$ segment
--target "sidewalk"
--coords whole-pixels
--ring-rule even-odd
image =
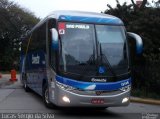
[[[0,78],[0,88],[2,88],[9,85],[13,84],[14,82],[9,81],[10,77],[10,74],[2,74],[2,78]]]

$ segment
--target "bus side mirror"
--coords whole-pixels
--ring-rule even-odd
[[[51,28],[53,29],[50,29],[51,33],[52,44],[52,48],[56,50],[58,49],[58,33],[56,29],[55,28]]]
[[[143,48],[143,43],[142,38],[138,35],[134,33],[128,32],[127,31],[128,36],[134,39],[136,43],[136,54],[142,54]]]

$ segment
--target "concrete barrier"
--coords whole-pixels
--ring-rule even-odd
[[[147,99],[135,97],[131,97],[130,101],[131,99],[131,102],[141,103],[148,104],[156,105],[160,105],[160,100],[151,99]]]

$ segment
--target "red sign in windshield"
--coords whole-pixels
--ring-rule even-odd
[[[59,34],[63,35],[61,34],[65,34],[66,24],[62,22],[61,22],[58,24]]]
[[[65,31],[66,25],[66,24],[62,22],[60,22],[58,26],[59,31],[60,29],[64,29]]]

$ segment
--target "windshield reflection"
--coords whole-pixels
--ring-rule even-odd
[[[126,46],[126,38],[124,30],[124,28],[120,26],[95,25],[91,24],[70,23],[66,22],[65,24],[63,21],[63,29],[61,26],[59,29],[61,49],[60,50],[60,60],[59,67],[61,71],[76,74],[90,76],[101,75],[103,74],[98,74],[98,66],[102,66],[106,67],[107,71],[102,75],[105,76],[115,76],[115,75],[127,72],[128,65]]]

